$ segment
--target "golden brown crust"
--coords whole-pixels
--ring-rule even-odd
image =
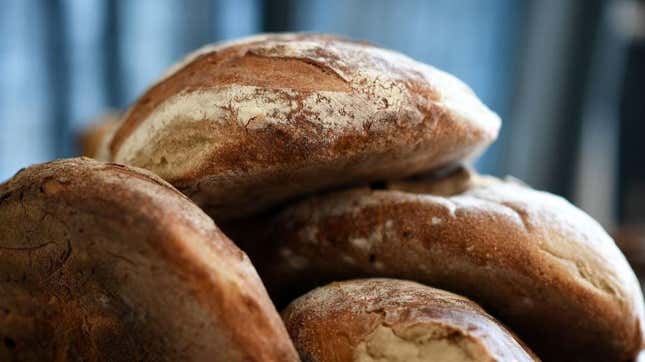
[[[498,117],[481,103],[467,86],[451,76],[394,52],[329,36],[305,34],[282,34],[261,36],[200,51],[146,92],[128,112],[111,145],[113,160],[150,169],[171,182],[219,220],[230,219],[258,211],[294,196],[336,185],[407,175],[449,164],[475,155],[496,138],[500,122]]]
[[[57,161],[26,168],[0,187],[0,335],[5,342],[0,347],[0,359],[26,361],[108,360],[229,361],[296,361],[297,357],[282,323],[247,256],[226,238],[206,215],[165,181],[143,170],[81,158]]]
[[[230,226],[231,234],[251,256],[270,293],[278,300],[333,280],[370,276],[396,277],[418,281],[467,296],[477,302],[511,327],[545,360],[575,360],[574,355],[583,360],[626,360],[634,357],[643,345],[643,299],[637,280],[622,254],[601,227],[585,214],[561,198],[531,189],[514,182],[471,176],[461,171],[447,179],[435,181],[400,182],[387,185],[385,190],[353,189],[315,197],[288,207],[272,220],[240,233]],[[437,190],[446,196],[435,196],[416,192],[432,192]]]
[[[363,279],[333,283],[316,289],[292,302],[282,314],[287,328],[302,359],[310,362],[371,361],[400,361],[412,359],[427,361],[442,361],[441,355],[460,356],[466,360],[481,361],[535,361],[540,360],[510,332],[476,304],[461,296],[408,281],[389,279]],[[379,345],[370,345],[370,338],[381,330],[384,337],[374,340]]]

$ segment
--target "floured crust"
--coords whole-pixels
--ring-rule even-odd
[[[643,344],[643,300],[640,288],[632,270],[612,240],[596,222],[562,198],[533,190],[517,182],[477,176],[463,170],[443,179],[391,183],[381,190],[358,188],[317,196],[287,207],[270,221],[258,220],[254,228],[240,233],[230,226],[230,234],[251,256],[271,295],[280,300],[330,281],[365,276],[384,276],[415,280],[464,295],[476,301],[515,330],[546,360],[626,360],[634,357]]]
[[[495,139],[500,125],[500,119],[481,103],[469,88],[453,76],[394,52],[330,36],[306,34],[261,35],[260,36],[202,49],[174,68],[158,83],[147,91],[128,112],[111,145],[112,156],[115,161],[147,168],[173,183],[218,219],[229,219],[255,212],[296,195],[319,190],[328,186],[407,175],[449,164],[476,155]]]
[[[293,301],[282,314],[288,330],[303,360],[313,362],[342,361],[371,362],[419,362],[514,361],[518,362],[539,360],[516,337],[477,305],[464,297],[408,281],[389,279],[363,279],[333,283],[316,289]]]
[[[210,219],[184,196],[160,178],[143,170],[81,158],[57,161],[26,168],[0,187],[0,336],[4,342],[0,347],[0,360],[40,361],[93,360],[125,361],[140,360],[176,361],[297,361],[297,356],[279,317],[247,256],[223,235]]]

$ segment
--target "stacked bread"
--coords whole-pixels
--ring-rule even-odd
[[[501,122],[466,85],[450,75],[389,50],[332,36],[302,34],[262,35],[202,48],[175,66],[137,100],[99,144],[109,144],[108,163],[78,158],[29,167],[0,187],[0,292],[0,334],[4,339],[0,357],[19,360],[67,359],[112,360],[308,361],[590,361],[625,361],[635,358],[643,345],[643,298],[634,273],[610,237],[596,222],[562,198],[532,189],[518,181],[479,175],[467,165],[496,139]],[[216,227],[214,219],[251,260]],[[283,310],[281,319],[268,296]]]

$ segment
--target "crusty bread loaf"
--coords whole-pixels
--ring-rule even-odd
[[[82,158],[58,161],[29,167],[0,186],[0,341],[0,361],[294,361],[299,360],[280,318],[246,255],[227,239],[207,216],[184,196],[160,178],[142,170]]]
[[[271,220],[259,223],[241,233],[231,226],[229,234],[247,250],[273,297],[280,301],[328,281],[367,276],[384,276],[414,280],[464,295],[474,300],[513,329],[545,360],[619,361],[633,358],[643,344],[643,297],[634,273],[612,240],[596,222],[562,198],[543,192],[533,190],[516,182],[476,176],[462,170],[444,179],[393,183],[381,189],[357,188],[314,197],[287,207]]]
[[[80,133],[79,142],[82,156],[90,157],[102,161],[107,161],[110,159],[109,150],[109,144],[112,137],[120,125],[120,114],[115,111],[110,111],[102,115],[95,120],[86,128]]]
[[[292,302],[283,313],[285,324],[303,361],[310,362],[470,362],[478,361],[497,362],[512,361],[516,362],[537,361],[537,357],[510,332],[476,304],[461,296],[408,281],[389,279],[363,279],[330,284],[312,291]]]
[[[146,92],[128,111],[111,144],[112,160],[149,169],[172,183],[189,196],[217,220],[230,219],[260,210],[294,196],[336,185],[409,175],[459,161],[477,154],[497,137],[500,119],[478,100],[470,88],[452,76],[395,52],[330,36],[305,34],[283,34],[279,35],[263,35],[201,49],[176,66],[160,81]]]

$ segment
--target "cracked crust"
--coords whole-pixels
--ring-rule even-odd
[[[339,362],[344,361],[371,362],[433,362],[512,361],[519,362],[540,360],[509,331],[477,305],[466,298],[441,290],[408,281],[389,279],[363,279],[333,283],[316,289],[293,301],[282,313],[286,326],[304,362]]]
[[[163,180],[143,170],[81,158],[64,160],[33,166],[21,171],[0,187],[0,341],[0,361],[35,361],[101,360],[118,361],[151,360],[162,361],[298,361],[296,353],[278,315],[247,256],[225,237],[210,219],[187,198]]]
[[[534,190],[511,180],[504,181],[460,170],[439,180],[426,179],[386,184],[382,189],[358,188],[313,197],[287,207],[270,221],[256,220],[256,227],[243,230],[229,225],[230,233],[251,256],[271,295],[279,302],[329,281],[368,276],[393,277],[414,280],[464,295],[474,300],[510,326],[545,360],[627,360],[635,356],[643,344],[643,297],[634,273],[612,240],[596,222],[562,198]]]
[[[443,166],[475,156],[496,138],[500,124],[499,118],[483,104],[467,86],[453,76],[394,52],[332,36],[307,34],[276,34],[254,37],[201,49],[170,71],[162,80],[147,91],[129,110],[111,144],[112,160],[149,169],[172,183],[218,220],[231,219],[258,211],[295,196],[337,185],[409,175]]]

